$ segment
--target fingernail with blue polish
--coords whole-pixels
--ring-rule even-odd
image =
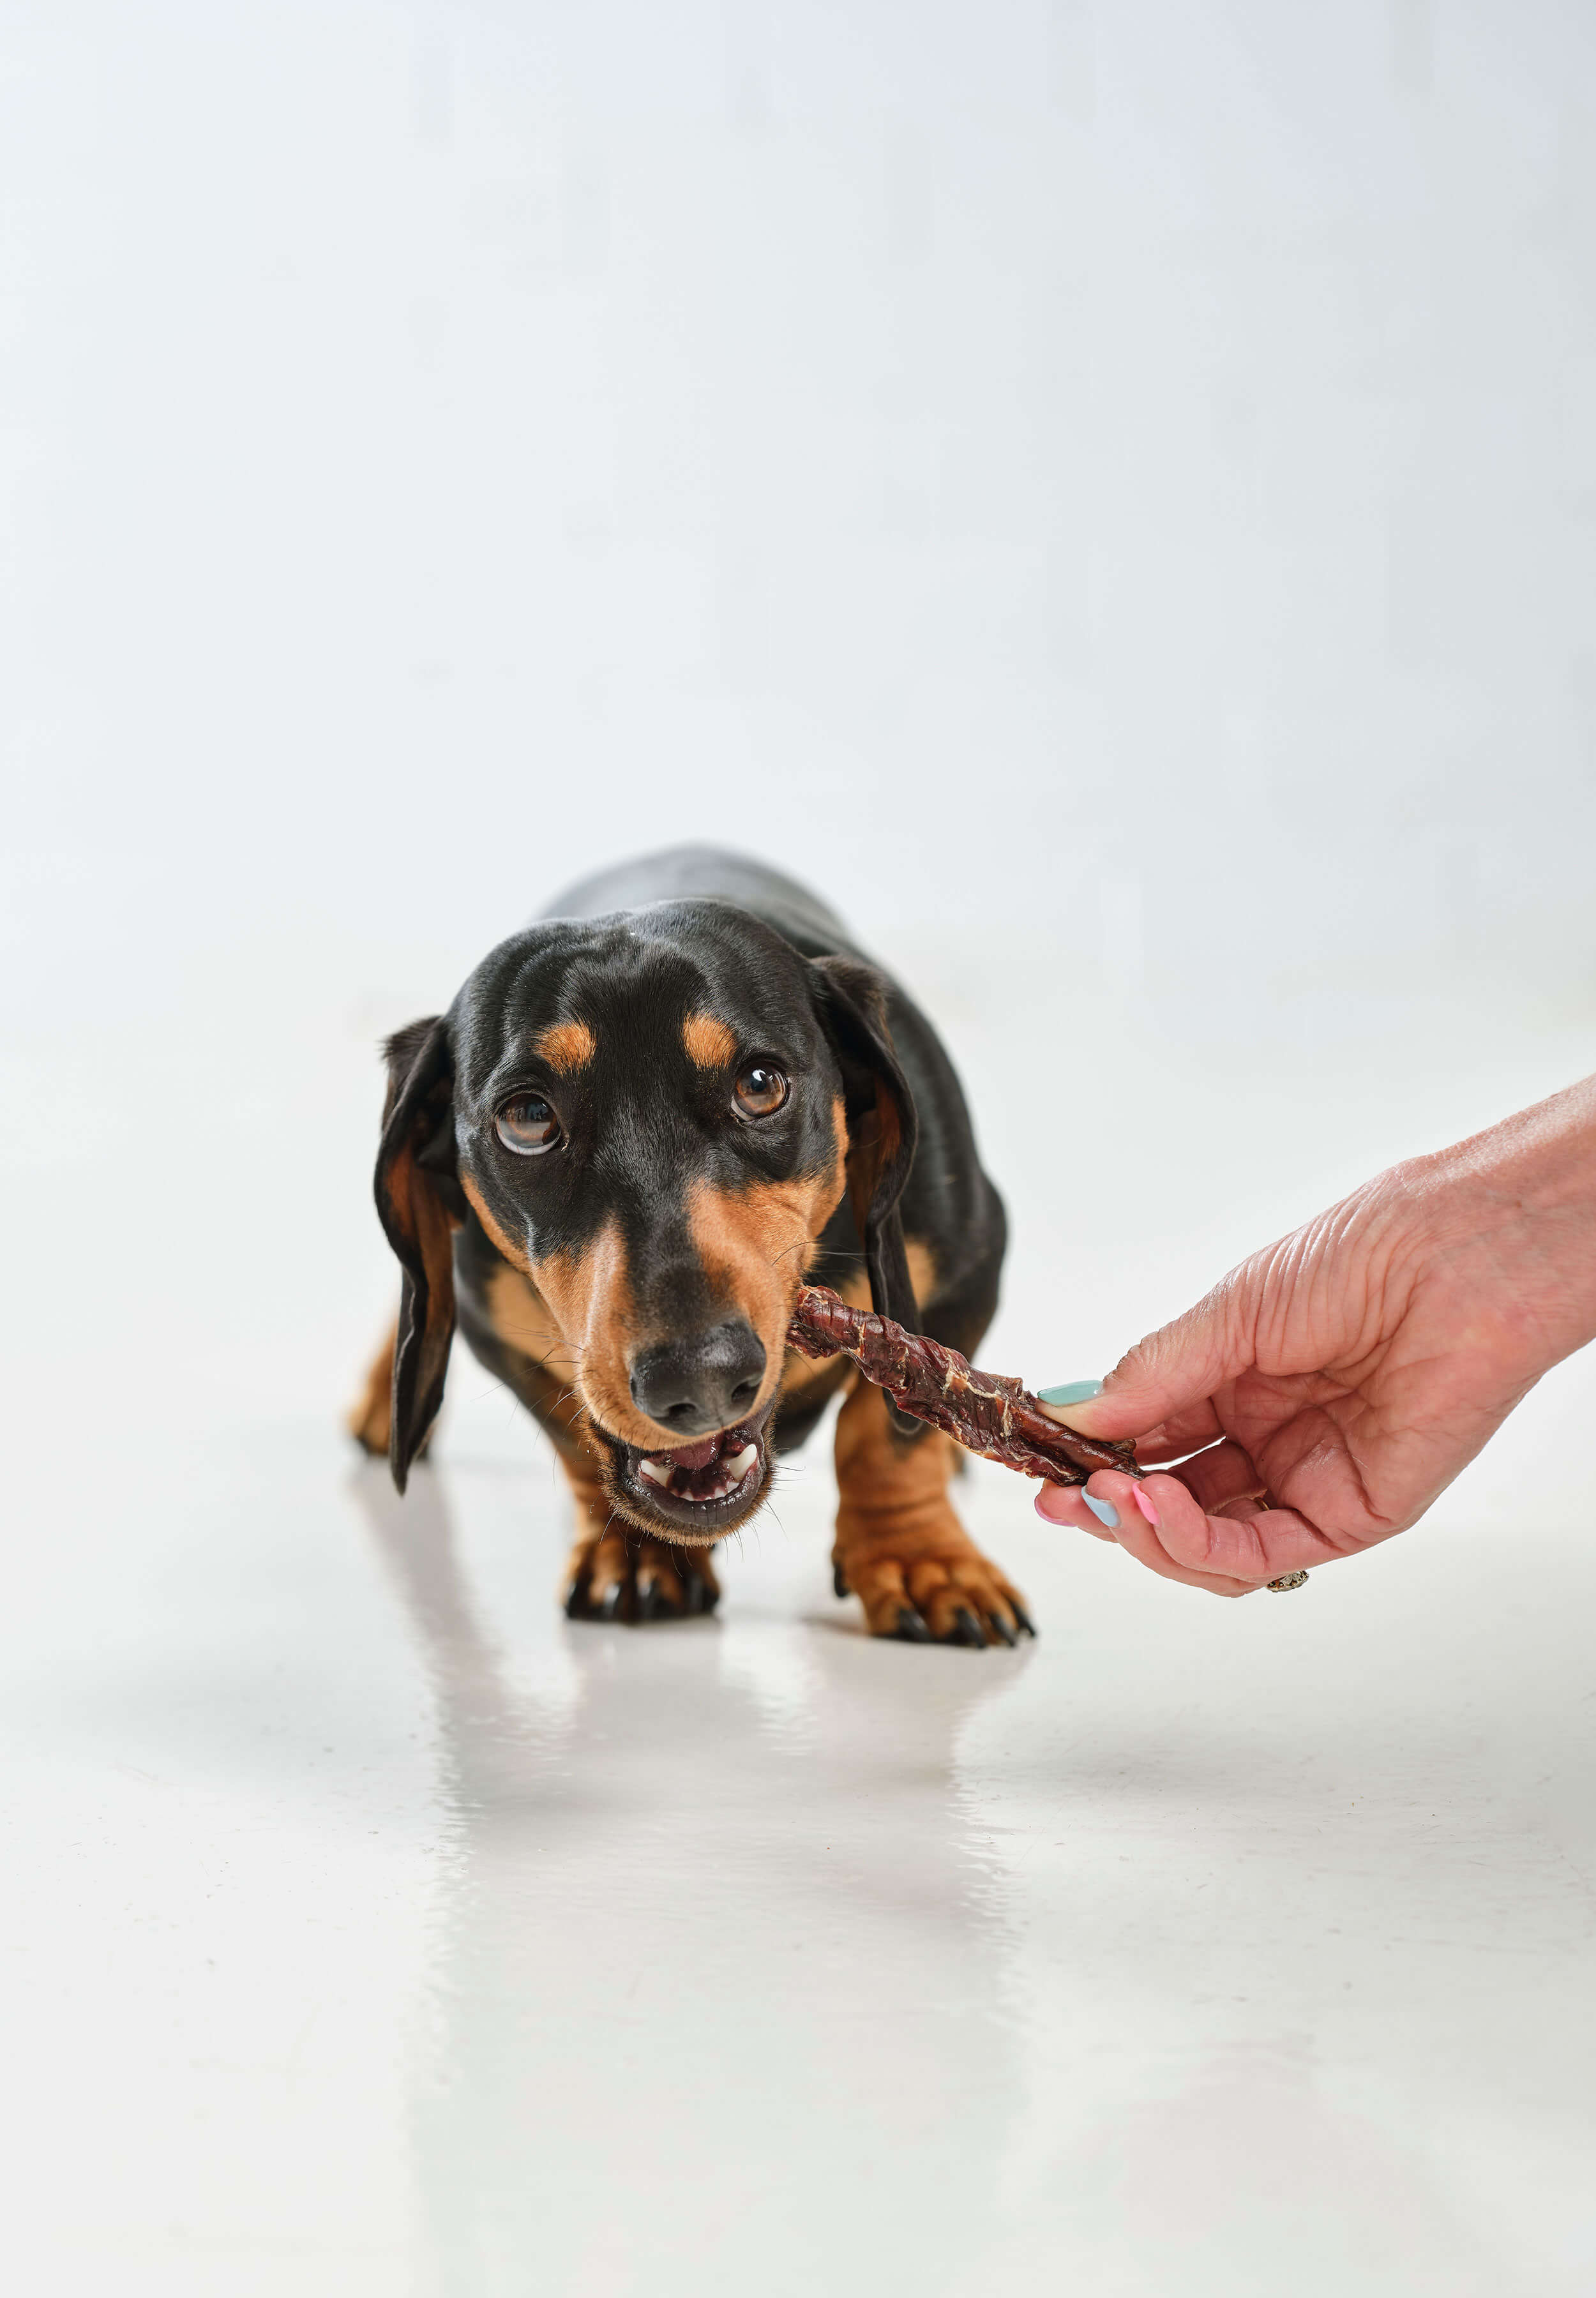
[[[1100,1395],[1104,1390],[1104,1382],[1094,1379],[1075,1382],[1045,1389],[1038,1393],[1041,1402],[1065,1406],[1081,1403]]]
[[[1118,1528],[1120,1522],[1118,1512],[1111,1502],[1083,1491],[1081,1496],[1085,1504],[1106,1528],[1111,1530]]]

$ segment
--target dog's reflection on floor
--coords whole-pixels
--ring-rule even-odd
[[[968,1716],[1013,1682],[1028,1655],[883,1645],[824,1619],[737,1617],[735,1583],[721,1618],[636,1630],[565,1624],[549,1590],[549,1641],[532,1662],[497,1636],[465,1575],[442,1477],[422,1469],[401,1502],[375,1467],[355,1480],[360,1507],[407,1608],[436,1702],[438,1751],[454,1844],[437,1917],[426,2033],[418,2043],[414,2129],[436,2287],[452,2292],[661,2290],[817,2291],[841,2253],[881,2256],[892,2278],[950,2290],[989,2228],[1005,2120],[992,2102],[1021,2096],[1012,2007],[999,2004],[1001,1942],[959,1798],[953,1750]]]

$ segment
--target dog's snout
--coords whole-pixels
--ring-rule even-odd
[[[651,1420],[686,1439],[702,1435],[733,1423],[751,1409],[757,1400],[766,1364],[765,1349],[748,1322],[737,1318],[694,1335],[654,1344],[639,1352],[628,1368],[632,1400]]]

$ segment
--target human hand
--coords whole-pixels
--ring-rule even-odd
[[[1224,1595],[1243,1595],[1282,1575],[1358,1552],[1414,1524],[1548,1368],[1596,1335],[1596,1078],[1453,1148],[1393,1169],[1297,1231],[1245,1261],[1194,1308],[1128,1352],[1096,1398],[1049,1409],[1063,1424],[1100,1440],[1136,1437],[1138,1464],[1180,1466],[1141,1479],[1102,1470],[1082,1489],[1044,1485],[1035,1503],[1043,1517],[1114,1540],[1159,1575]]]

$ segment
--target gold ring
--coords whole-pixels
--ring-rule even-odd
[[[1306,1569],[1300,1569],[1282,1575],[1266,1583],[1270,1592],[1286,1592],[1296,1590],[1306,1584],[1309,1576]]]

